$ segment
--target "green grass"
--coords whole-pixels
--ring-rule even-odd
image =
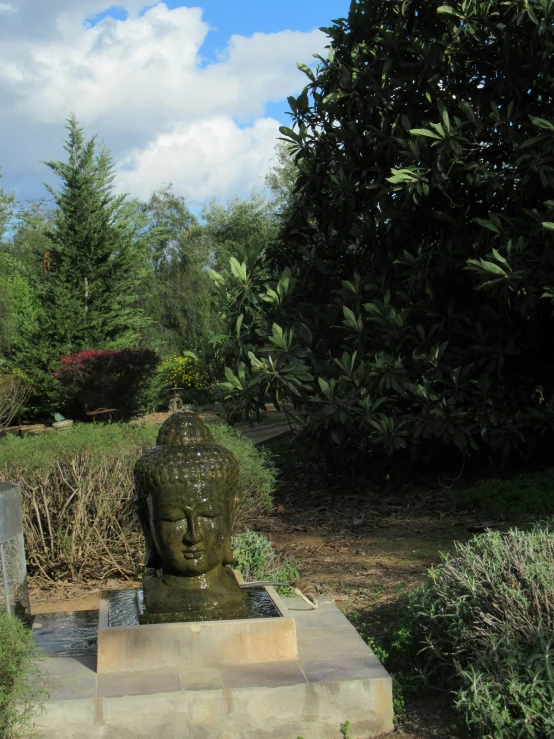
[[[68,459],[76,456],[85,451],[92,451],[103,457],[114,458],[129,454],[137,454],[139,450],[154,446],[157,433],[157,427],[139,427],[126,424],[90,424],[82,423],[75,425],[69,429],[28,436],[21,438],[11,434],[0,441],[0,470],[7,465],[16,464],[36,473],[46,472],[60,458]]]
[[[459,508],[467,508],[479,511],[488,516],[506,519],[523,515],[551,515],[554,511],[554,468],[531,473],[523,473],[508,479],[495,478],[481,481],[469,488],[450,492],[451,500]]]

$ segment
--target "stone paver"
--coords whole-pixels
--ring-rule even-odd
[[[292,429],[288,422],[264,426],[260,425],[252,428],[242,429],[241,433],[252,441],[254,445],[257,445],[288,434],[297,428],[297,426],[293,424]]]
[[[110,698],[131,695],[146,695],[182,691],[178,670],[152,670],[106,674],[98,675],[98,698]]]
[[[223,682],[220,670],[216,667],[208,667],[210,668],[183,669],[179,670],[181,685],[183,690],[212,690],[223,689]]]
[[[220,671],[225,688],[276,687],[299,684],[308,682],[297,661],[280,661],[282,662],[265,663],[220,667]]]
[[[52,676],[48,683],[47,689],[50,701],[73,701],[81,699],[96,698],[97,694],[97,677],[95,672],[90,671],[87,673],[78,673],[73,675],[57,676]]]

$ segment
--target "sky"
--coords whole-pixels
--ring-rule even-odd
[[[318,29],[347,14],[350,0],[200,0],[196,3],[171,0],[144,5],[144,0],[123,0],[113,7],[101,0],[0,0],[0,165],[3,177],[0,185],[15,191],[18,203],[47,197],[45,181],[57,187],[59,182],[43,161],[67,159],[63,149],[67,116],[74,111],[88,141],[94,134],[111,149],[116,165],[115,189],[146,200],[153,191],[170,181],[195,211],[214,198],[223,203],[233,196],[247,197],[253,189],[263,189],[265,174],[272,164],[280,125],[289,125],[287,96],[299,94],[308,80],[295,63],[318,64],[312,54],[327,55],[328,37]]]

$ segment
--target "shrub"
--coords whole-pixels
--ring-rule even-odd
[[[76,424],[71,430],[21,438],[10,435],[0,443],[0,479],[21,483],[26,547],[30,574],[53,580],[68,578],[76,581],[113,575],[133,577],[139,572],[142,559],[142,538],[133,505],[133,467],[138,456],[155,443],[157,429],[153,427],[142,428],[120,424]]]
[[[143,556],[143,538],[133,504],[133,468],[138,456],[155,443],[157,427],[139,427],[123,424],[76,424],[71,430],[21,438],[10,435],[0,442],[0,480],[21,483],[26,547],[30,574],[40,579],[57,580],[67,578],[76,581],[114,576],[134,578],[141,572]],[[267,452],[260,450],[226,426],[210,426],[216,441],[232,451],[239,462],[239,503],[236,522],[237,530],[245,525],[250,518],[271,507],[271,493],[274,486],[275,472]]]
[[[183,400],[184,405],[203,406],[210,404],[213,400],[213,391],[210,383],[208,371],[204,362],[193,351],[180,356],[176,355],[165,359],[158,365],[157,370],[152,377],[144,394],[145,407],[152,411],[167,409],[169,398],[168,390],[173,387],[180,388],[180,395]]]
[[[185,389],[191,388],[196,389],[201,389],[205,387],[208,381],[207,375],[205,370],[199,359],[192,355],[174,356],[163,361],[160,365],[158,370],[165,380],[167,387],[177,387]]]
[[[514,529],[505,535],[489,531],[466,544],[457,544],[454,557],[446,557],[440,566],[429,571],[426,583],[410,597],[401,624],[404,636],[396,646],[396,659],[412,663],[429,684],[451,689],[456,695],[457,706],[463,712],[470,727],[478,736],[499,739],[554,736],[554,654],[552,650],[554,634],[554,529],[551,522],[537,524],[529,531]]]
[[[0,612],[0,736],[4,739],[15,739],[32,726],[33,717],[41,709],[46,696],[44,681],[39,669],[39,664],[42,654],[33,641],[32,634],[18,619]]]
[[[64,408],[72,417],[85,420],[87,411],[110,407],[117,408],[119,420],[127,420],[138,413],[141,403],[141,392],[145,391],[147,384],[159,361],[157,354],[149,349],[127,349],[117,350],[108,349],[104,350],[86,350],[60,358],[63,367],[54,374],[65,389],[66,397]]]
[[[223,424],[215,424],[209,426],[215,441],[231,451],[237,459],[240,468],[238,489],[239,503],[235,521],[235,530],[241,530],[246,526],[247,522],[258,516],[271,510],[273,504],[272,495],[275,488],[276,470],[271,453],[265,448],[256,446],[248,439],[235,430]]]
[[[458,668],[461,686],[457,693],[456,706],[465,716],[466,723],[473,733],[485,739],[512,739],[548,737],[554,736],[554,641],[546,633],[531,646],[522,645],[509,638],[492,638],[484,651],[466,669]]]
[[[167,403],[167,389],[171,387],[181,388],[180,394],[185,404],[197,406],[207,405],[213,401],[213,392],[208,369],[204,361],[194,352],[185,352],[184,356],[174,356],[165,360],[159,367],[158,373],[162,383],[164,399]]]
[[[271,542],[263,535],[246,528],[244,532],[235,535],[232,539],[232,549],[237,569],[240,571],[246,581],[269,581],[287,583],[294,583],[300,576],[296,560],[285,559],[277,554]]]
[[[30,385],[23,376],[12,372],[0,372],[0,430],[9,426],[14,417],[25,403],[30,393]]]

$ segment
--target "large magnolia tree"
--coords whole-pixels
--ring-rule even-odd
[[[540,433],[552,431],[554,392],[553,298],[554,284],[554,1],[548,0],[423,0],[353,0],[348,17],[327,28],[331,48],[314,73],[306,67],[309,83],[299,98],[290,98],[293,126],[280,131],[294,147],[299,173],[294,197],[278,243],[269,251],[274,280],[260,279],[259,257],[233,264],[230,274],[215,277],[227,311],[228,333],[221,346],[229,365],[224,389],[237,410],[250,412],[265,398],[296,401],[307,432],[322,442],[366,451],[380,445],[391,452],[406,445],[415,453],[452,446],[462,451],[523,449]]]

